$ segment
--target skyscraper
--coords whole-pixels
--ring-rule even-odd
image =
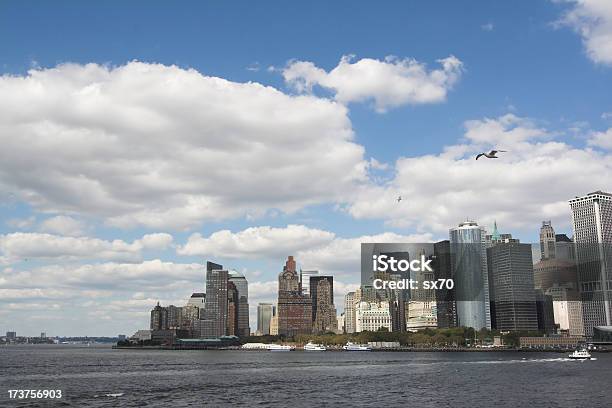
[[[202,334],[202,338],[216,338],[226,335],[228,314],[228,270],[223,270],[222,266],[211,262],[207,262],[206,283],[206,303],[204,311]]]
[[[356,300],[357,300],[355,292],[348,292],[345,296],[345,329],[346,333],[354,333],[356,330]]]
[[[150,330],[168,330],[168,313],[167,308],[160,306],[159,301],[156,306],[151,310],[150,317]]]
[[[315,316],[313,324],[313,330],[315,333],[330,332],[335,332],[337,329],[337,320],[336,309],[333,303],[333,279],[331,276],[327,277],[317,277],[323,279],[318,279],[314,280],[314,277],[311,277],[311,289],[314,289],[312,285],[317,289],[312,291],[313,305],[313,309],[315,309]]]
[[[330,288],[328,295],[329,297],[329,302],[333,306],[333,276],[313,275],[309,277],[310,281],[309,285],[310,291],[310,297],[312,301],[312,321],[314,322],[316,317],[318,297],[318,286],[321,281],[325,280],[329,282]]]
[[[437,314],[435,292],[434,290],[426,289],[420,284],[418,288],[409,290],[410,296],[407,305],[402,309],[407,309],[407,321],[406,328],[410,330],[426,328],[428,327],[433,328],[437,327]],[[435,280],[433,271],[422,270],[418,271],[411,271],[410,275],[414,279],[419,282],[431,281]],[[435,259],[431,253],[428,257],[424,249],[420,249],[417,253],[417,258],[424,257],[434,263]],[[400,331],[407,330],[397,326],[392,312],[393,331]],[[395,296],[400,297],[407,291],[397,290]]]
[[[552,226],[551,221],[543,221],[542,226],[540,230],[540,244],[541,260],[555,259],[555,247],[556,239],[555,232]]]
[[[234,284],[238,292],[238,325],[237,336],[249,336],[250,334],[248,292],[248,282],[244,276],[244,275],[234,270],[230,270],[228,274],[230,282]]]
[[[300,273],[300,281],[303,295],[311,296],[310,285],[310,278],[319,274],[320,273],[316,270],[301,270]]]
[[[199,293],[192,293],[192,294],[188,300],[186,305],[192,306],[196,306],[202,309],[205,307],[206,294],[198,292]]]
[[[308,334],[312,332],[312,301],[310,297],[303,295],[300,288],[299,277],[296,270],[296,263],[292,256],[289,256],[283,269],[278,278],[279,285],[278,288],[278,331],[279,335],[292,336],[299,334]]]
[[[572,212],[574,239],[576,246],[576,257],[579,287],[582,301],[585,335],[593,336],[593,326],[612,326],[612,194],[600,191],[596,191],[585,196],[575,198],[569,201]]]
[[[500,242],[487,249],[487,253],[491,310],[492,328],[504,331],[533,330],[538,330],[538,323],[533,278],[533,266],[531,245],[514,242]]]
[[[391,318],[391,331],[400,332],[405,332],[407,328],[407,322],[409,319],[409,301],[414,292],[411,290],[398,290],[385,289],[383,290],[377,290],[377,294],[382,299],[389,301],[389,311]],[[413,278],[418,280],[419,277],[411,275],[410,271],[398,271],[393,273],[376,273],[377,277],[384,279],[396,280],[396,281]],[[405,249],[404,251],[384,252],[380,254],[400,260],[411,261],[409,252]]]
[[[239,336],[239,299],[238,290],[235,285],[232,281],[228,281],[227,292],[227,323],[225,335],[230,335]]]
[[[491,328],[491,323],[487,258],[486,251],[485,229],[481,227],[474,221],[465,221],[450,230],[451,260],[453,279],[454,277],[457,314],[457,325],[467,327],[471,327],[477,330],[484,328]]]
[[[276,313],[275,306],[270,303],[259,303],[257,310],[257,331],[262,335],[270,335],[270,327],[271,321],[273,317]]]
[[[180,329],[182,325],[182,307],[178,307],[173,305],[169,305],[166,309],[167,309],[167,323],[168,329]]]
[[[439,328],[449,328],[457,326],[455,295],[454,287],[453,289],[442,288],[435,291],[437,318],[437,324]],[[444,240],[434,244],[434,259],[433,266],[435,279],[451,279],[452,275],[450,245],[450,241]]]

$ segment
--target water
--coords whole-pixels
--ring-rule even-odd
[[[596,355],[597,361],[571,361],[565,354],[547,353],[456,353],[334,352],[180,351],[114,350],[107,347],[84,347],[60,345],[0,346],[0,407],[24,406],[33,407],[127,407],[134,406],[164,407],[211,406],[345,407],[358,406],[464,407],[612,407],[612,353]],[[60,401],[9,401],[7,389],[33,389],[61,389],[65,397]]]

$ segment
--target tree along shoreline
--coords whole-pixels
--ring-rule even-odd
[[[241,343],[287,343],[304,344],[310,341],[328,346],[340,346],[350,342],[357,343],[380,342],[398,342],[401,347],[418,348],[428,347],[433,348],[463,348],[470,349],[475,348],[482,349],[476,346],[492,345],[494,337],[499,336],[504,347],[516,348],[520,346],[520,337],[543,337],[544,333],[540,331],[501,332],[496,330],[481,329],[477,331],[472,328],[460,327],[456,328],[440,329],[429,328],[413,332],[390,332],[386,330],[369,331],[347,334],[326,333],[320,334],[302,334],[291,337],[283,336],[252,336],[240,338]]]

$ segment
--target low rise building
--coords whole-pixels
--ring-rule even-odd
[[[391,331],[391,317],[388,302],[361,302],[357,305],[356,312],[356,332],[367,331],[376,331],[381,328],[385,328],[389,331]]]
[[[523,348],[550,349],[574,349],[581,343],[585,343],[585,338],[582,336],[549,336],[545,337],[520,337],[520,347]]]

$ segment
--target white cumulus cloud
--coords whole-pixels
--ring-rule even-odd
[[[55,235],[44,233],[28,233],[18,232],[0,235],[0,254],[6,259],[6,263],[34,259],[57,259],[68,260],[93,259],[137,262],[142,259],[142,249],[154,249],[158,250],[166,248],[172,240],[172,236],[164,233],[148,234],[130,243],[117,239],[111,241],[88,237],[75,237]]]
[[[610,128],[603,132],[594,132],[591,136],[588,142],[591,146],[599,147],[605,149],[612,150],[612,128]]]
[[[588,57],[594,62],[612,66],[612,2],[608,0],[564,0],[564,2],[571,3],[571,7],[561,18],[560,23],[572,27],[582,38]]]
[[[209,237],[204,237],[198,233],[191,235],[185,245],[178,248],[178,253],[182,255],[198,255],[229,258],[260,258],[264,257],[281,258],[289,254],[293,254],[299,250],[323,245],[332,241],[335,237],[334,233],[317,229],[313,229],[302,225],[288,225],[287,227],[281,228],[267,226],[253,227],[234,233],[228,230],[223,230],[212,233]]]
[[[355,143],[347,108],[340,103],[308,95],[292,96],[257,83],[239,83],[204,75],[192,69],[137,62],[115,67],[92,64],[64,64],[48,69],[35,69],[22,76],[4,75],[0,78],[0,191],[10,192],[16,199],[29,204],[37,211],[96,216],[113,226],[130,227],[141,225],[158,229],[192,229],[205,220],[261,215],[273,208],[290,213],[310,204],[334,201],[368,179],[363,147]]]
[[[58,215],[47,219],[42,222],[39,228],[40,231],[52,233],[67,236],[82,236],[85,232],[85,224],[81,221],[69,216]]]
[[[328,72],[309,61],[291,61],[282,72],[286,82],[300,92],[309,92],[316,85],[332,90],[335,94],[335,99],[343,104],[373,100],[376,110],[383,112],[388,109],[406,104],[421,104],[441,102],[445,100],[448,92],[459,79],[463,71],[463,63],[452,55],[438,61],[442,68],[429,70],[426,65],[413,59],[402,59],[394,57],[388,57],[384,60],[365,58],[356,61],[350,56],[344,56],[336,67]]]
[[[355,201],[346,208],[357,219],[381,219],[394,226],[414,227],[419,231],[447,234],[449,228],[468,218],[474,219],[488,228],[496,220],[506,232],[536,231],[541,220],[552,219],[560,231],[570,232],[571,218],[567,201],[575,196],[597,190],[612,191],[612,155],[606,151],[580,148],[548,138],[554,133],[534,125],[532,121],[512,115],[507,115],[492,119],[488,118],[466,122],[466,144],[447,147],[439,154],[399,158],[395,164],[396,176],[387,183],[375,186],[364,186]],[[507,153],[500,153],[498,159],[475,159],[476,153],[493,148],[506,148]],[[609,139],[601,135],[590,142],[602,144]],[[398,203],[395,199],[399,194],[405,199]]]

